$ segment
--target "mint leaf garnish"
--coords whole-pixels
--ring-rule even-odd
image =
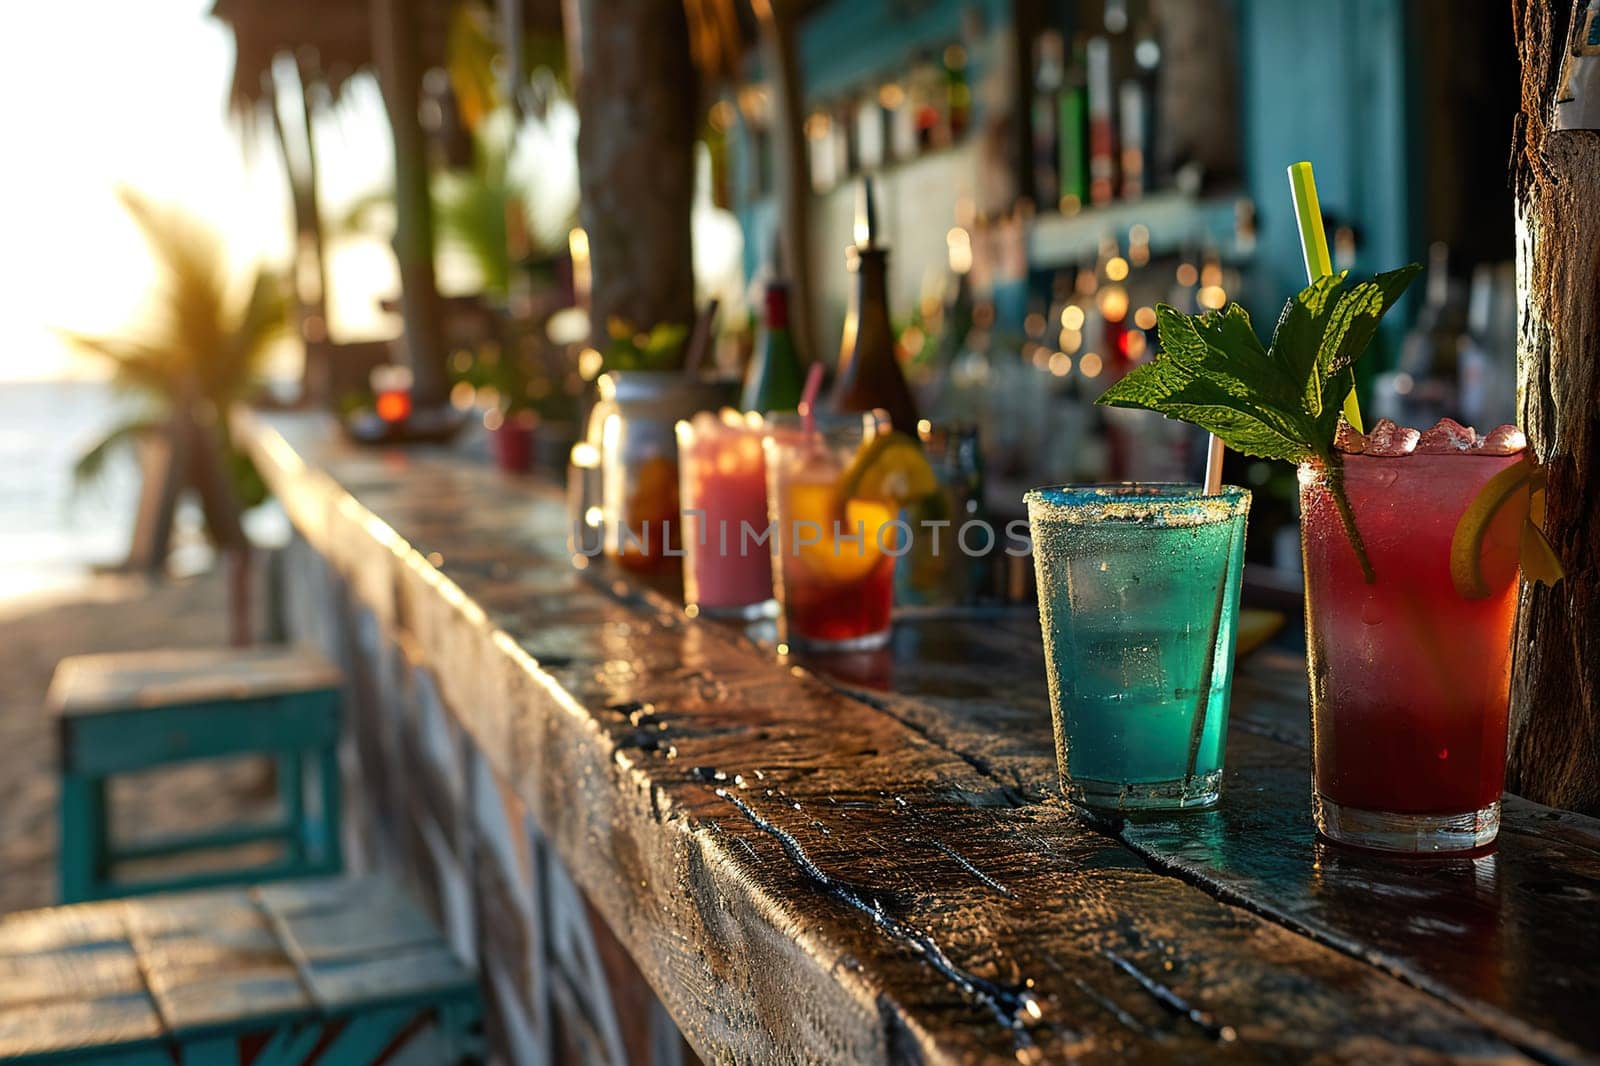
[[[1099,404],[1152,410],[1199,426],[1218,436],[1230,448],[1250,456],[1293,462],[1317,461],[1329,471],[1330,489],[1369,582],[1372,572],[1343,490],[1340,462],[1334,446],[1344,400],[1354,386],[1353,363],[1371,343],[1380,321],[1421,269],[1412,264],[1346,288],[1347,271],[1319,279],[1284,304],[1268,348],[1263,348],[1244,309],[1232,303],[1220,311],[1191,316],[1164,304],[1155,309],[1162,350],[1151,362],[1136,367],[1099,397]]]

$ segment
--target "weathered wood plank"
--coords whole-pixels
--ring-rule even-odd
[[[1223,802],[1216,811],[1133,818],[1108,827],[1157,868],[1373,964],[1459,1007],[1525,1049],[1545,1058],[1578,1059],[1600,1055],[1600,1019],[1590,1006],[1600,990],[1600,973],[1591,963],[1600,951],[1600,929],[1590,917],[1600,897],[1600,821],[1507,796],[1499,845],[1494,855],[1472,860],[1411,862],[1363,856],[1317,842],[1311,821],[1308,699],[1304,660],[1269,648],[1250,660],[1236,677]],[[878,697],[887,707],[982,763],[1025,795],[1050,789],[1055,765],[1038,757],[1049,743],[1049,703],[1042,672],[1026,668],[1040,654],[1038,634],[1026,612],[902,622],[896,635],[894,697]],[[992,685],[980,700],[967,696],[951,656],[964,647],[981,658]]]
[[[895,655],[859,664],[868,682],[894,691],[849,691],[785,669],[738,634],[659,609],[633,587],[593,581],[569,568],[560,499],[450,459],[413,452],[389,466],[341,445],[321,420],[278,418],[243,428],[295,522],[384,626],[417,642],[447,702],[521,799],[702,1055],[722,1059],[1014,1059],[1263,1056],[1344,1060],[1520,1057],[1514,1042],[1546,1052],[1498,1014],[1459,1008],[1365,958],[1351,956],[1173,877],[1055,801],[1036,803],[1054,776],[1036,627],[1025,617],[901,625]]]
[[[337,691],[341,680],[336,670],[321,656],[306,649],[177,649],[75,656],[62,660],[52,680],[48,701],[57,713],[68,716],[112,712],[144,707],[239,701],[294,694]]]

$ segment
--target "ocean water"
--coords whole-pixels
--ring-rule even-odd
[[[95,567],[114,564],[126,556],[139,489],[137,467],[131,452],[114,457],[99,480],[75,489],[71,471],[76,458],[127,412],[107,386],[91,382],[53,381],[0,384],[0,603],[82,585]]]
[[[140,490],[140,471],[131,449],[118,450],[95,481],[75,486],[71,470],[79,456],[109,429],[127,419],[136,410],[105,384],[79,381],[0,383],[0,608],[85,587],[99,570],[122,563],[128,553]],[[177,514],[169,571],[178,574],[197,572],[211,565],[215,556],[204,540],[202,516],[193,500],[184,499]],[[280,509],[270,505],[246,515],[246,529],[257,544],[280,543],[288,531]]]

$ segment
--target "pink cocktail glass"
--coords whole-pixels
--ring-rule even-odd
[[[765,535],[768,520],[761,418],[724,409],[718,416],[706,411],[677,424],[681,505],[683,509],[684,596],[692,612],[714,617],[751,619],[770,614],[774,609],[771,555]]]

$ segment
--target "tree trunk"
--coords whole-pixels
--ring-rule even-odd
[[[591,309],[594,336],[603,347],[608,319],[615,316],[642,330],[664,323],[690,324],[695,314],[690,219],[693,185],[696,85],[682,0],[577,0],[578,85],[581,220],[587,235],[592,276]]]
[[[381,87],[393,136],[397,222],[394,245],[399,267],[406,350],[413,373],[413,398],[417,408],[442,407],[448,403],[449,386],[439,304],[434,271],[433,223],[425,143],[418,112],[421,75],[417,41],[416,0],[371,0],[373,43]]]
[[[1509,788],[1538,802],[1600,814],[1600,564],[1600,336],[1600,131],[1551,129],[1552,104],[1561,70],[1568,16],[1562,0],[1513,0],[1523,93],[1513,152],[1516,188],[1519,315],[1518,365],[1519,399],[1523,427],[1549,476],[1544,529],[1567,571],[1565,579],[1553,589],[1526,584],[1521,599],[1513,682]]]

